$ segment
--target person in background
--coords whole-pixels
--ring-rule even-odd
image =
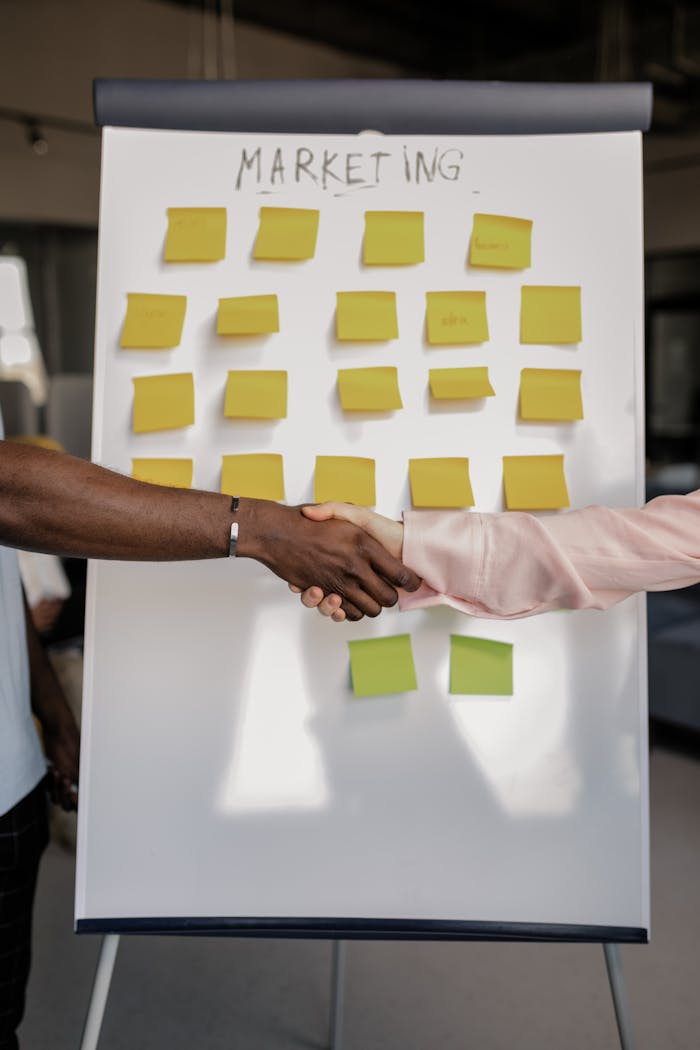
[[[26,981],[29,973],[32,911],[39,861],[47,840],[46,775],[53,800],[68,808],[76,805],[79,743],[77,726],[38,637],[22,593],[17,557],[12,547],[64,556],[160,561],[224,558],[232,553],[258,560],[281,578],[304,589],[318,583],[324,592],[341,594],[344,614],[353,619],[376,614],[397,601],[397,587],[417,589],[420,579],[356,525],[341,521],[313,522],[297,508],[251,499],[234,500],[218,493],[171,489],[139,482],[59,452],[3,440],[0,419],[0,1050],[17,1050],[16,1030],[23,1016]],[[41,749],[31,713],[35,714],[41,726],[46,759]]]
[[[66,602],[71,595],[71,586],[60,559],[56,555],[18,550],[20,574],[23,588],[35,628],[42,638],[51,632],[60,616]],[[59,443],[44,435],[20,435],[7,439],[14,442],[46,448],[61,452],[65,451]]]
[[[659,496],[640,509],[617,509],[595,506],[544,517],[518,512],[484,514],[464,511],[405,512],[401,524],[366,509],[336,502],[302,508],[305,515],[318,522],[338,518],[358,525],[424,579],[419,589],[400,598],[400,609],[407,610],[445,604],[474,616],[505,619],[524,617],[555,609],[606,609],[636,592],[678,589],[700,582],[700,490],[688,494]],[[302,592],[302,603],[341,623],[346,618],[338,595],[313,587]]]

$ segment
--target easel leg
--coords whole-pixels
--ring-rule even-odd
[[[346,943],[342,941],[333,941],[331,984],[331,1001],[329,1035],[329,1042],[330,1050],[341,1050],[342,1042],[342,1030],[344,999],[345,969],[346,963]]]
[[[628,1007],[621,960],[618,945],[613,943],[604,943],[603,946],[610,988],[614,1006],[621,1050],[634,1050],[634,1039],[629,1011]]]
[[[100,951],[87,1014],[80,1046],[80,1050],[97,1050],[98,1042],[108,996],[120,938],[118,934],[106,934],[103,939]]]

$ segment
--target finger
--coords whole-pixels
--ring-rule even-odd
[[[362,528],[368,527],[375,516],[368,508],[360,507],[352,504],[335,501],[331,501],[321,504],[313,504],[302,506],[301,510],[306,517],[316,521],[324,521],[334,518],[347,521]]]
[[[334,622],[339,623],[343,622],[346,618],[346,614],[342,609],[338,609],[337,611],[332,614],[331,618]]]
[[[382,577],[395,587],[398,587],[410,592],[417,590],[421,584],[421,580],[416,573],[390,554],[379,544],[373,544],[370,556],[372,568]]]
[[[308,608],[317,608],[324,598],[324,593],[322,589],[316,586],[312,586],[306,590],[301,595],[301,601],[304,606]]]
[[[318,605],[318,610],[322,615],[327,617],[340,610],[342,598],[335,593],[324,598],[322,602]]]
[[[289,582],[288,586],[290,590],[291,591],[296,594],[301,594],[302,592],[302,588],[290,583]]]
[[[343,599],[341,609],[346,619],[355,622],[361,620],[365,614],[348,599]]]
[[[312,520],[319,521],[329,520],[335,516],[333,508],[337,505],[331,502],[327,502],[320,504],[303,505],[301,509],[303,515]]]
[[[369,591],[371,584],[358,580],[357,584],[349,584],[345,589],[344,601],[342,606],[348,614],[347,606],[348,602],[363,614],[370,617],[377,617],[381,611],[382,606],[380,602],[376,600]],[[386,585],[376,577],[375,578],[378,584]]]

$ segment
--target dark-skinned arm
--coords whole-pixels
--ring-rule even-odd
[[[218,493],[170,488],[143,483],[66,454],[0,441],[0,544],[67,556],[125,560],[161,561],[227,558],[231,522],[239,522],[238,556],[257,559],[282,579],[304,590],[315,584],[327,594],[339,593],[349,620],[375,614],[397,602],[396,586],[415,591],[420,579],[359,528],[344,521],[313,522],[304,516],[299,507],[287,507],[270,501],[241,498],[237,514],[232,514],[230,497]]]

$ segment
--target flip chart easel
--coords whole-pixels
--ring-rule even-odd
[[[649,124],[651,93],[645,85],[608,86],[506,85],[412,82],[310,82],[243,84],[215,82],[134,82],[104,81],[96,84],[96,111],[98,124],[119,127],[264,132],[358,133],[369,124],[380,132],[407,135],[539,135],[644,130]],[[106,932],[83,1042],[83,1050],[96,1047],[120,932],[222,932],[267,935],[331,937],[335,940],[331,1044],[339,1050],[342,1014],[343,941],[345,937],[483,939],[590,940],[603,942],[622,1046],[627,1050],[632,1046],[624,998],[616,942],[646,940],[646,931],[639,923],[616,928],[611,923],[559,925],[549,922],[480,922],[458,923],[420,918],[404,921],[360,918],[330,919],[238,919],[191,917],[174,924],[167,918],[84,918],[78,917],[79,932]]]

